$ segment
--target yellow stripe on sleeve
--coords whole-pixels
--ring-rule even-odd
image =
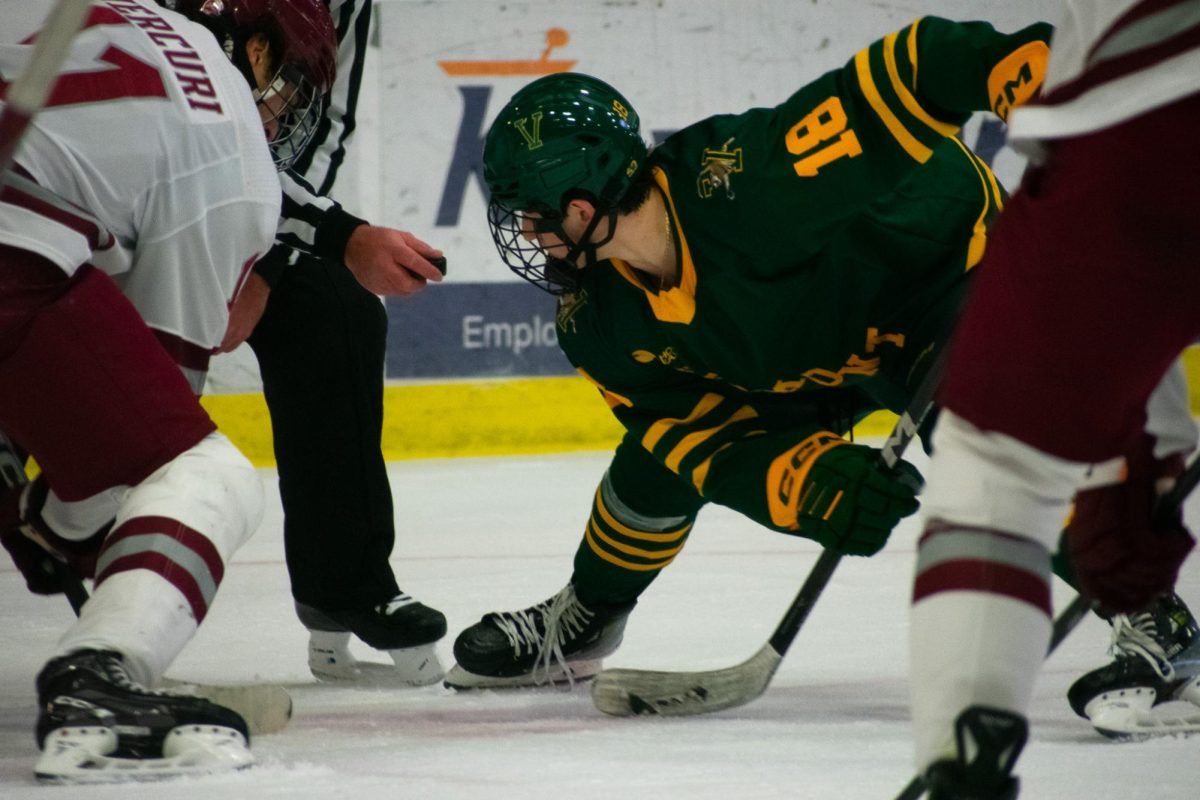
[[[678,473],[681,461],[698,446],[731,424],[758,416],[757,412],[749,406],[743,406],[727,420],[719,425],[684,436],[664,460],[665,465],[674,472]]]
[[[664,436],[676,425],[687,425],[695,422],[711,411],[725,399],[719,394],[709,393],[704,395],[686,418],[669,418],[658,420],[650,426],[642,440],[643,447],[652,452],[654,448]]]
[[[944,136],[954,136],[960,131],[958,127],[940,121],[929,115],[914,96],[904,84],[900,77],[896,59],[895,48],[899,32],[888,35],[884,40],[884,55],[886,67],[892,86],[904,107],[915,117],[923,123],[938,133]],[[910,61],[912,57],[910,41]]]
[[[715,457],[727,448],[733,443],[726,443],[719,448],[699,465],[692,473],[692,481],[698,493],[703,494],[703,487],[713,461]]]
[[[913,136],[887,106],[874,82],[871,74],[868,48],[858,52],[855,57],[856,72],[862,91],[868,102],[888,130],[910,157],[922,164],[928,161],[932,155],[932,151]]]
[[[577,368],[577,372],[600,391],[610,409],[615,409],[620,406],[632,407],[633,403],[627,398],[617,393],[609,391],[582,368]]]
[[[986,249],[987,229],[986,221],[991,205],[988,180],[984,173],[991,174],[990,170],[978,160],[972,152],[957,137],[950,137],[953,142],[962,150],[978,174],[982,187],[984,199],[983,209],[973,228],[973,234],[968,246],[968,253],[965,266],[965,270],[969,271],[980,262]],[[998,201],[1000,196],[998,192],[996,196]]]
[[[917,91],[918,56],[917,43],[917,29],[921,20],[919,17],[910,27],[906,42],[909,60],[912,68],[912,90]]]

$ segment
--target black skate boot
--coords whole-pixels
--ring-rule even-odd
[[[446,676],[445,686],[458,689],[493,687],[533,686],[591,678],[599,671],[602,658],[614,652],[621,643],[626,620],[635,603],[622,606],[586,605],[577,598],[573,584],[568,584],[562,591],[542,602],[521,611],[491,613],[458,635],[454,647],[456,664]]]
[[[39,780],[72,783],[90,783],[210,773],[249,766],[254,761],[248,748],[249,734],[245,722],[236,712],[199,697],[151,691],[130,680],[120,653],[97,650],[82,650],[50,660],[36,678],[40,709],[35,735],[43,754],[34,770]]]
[[[350,681],[375,685],[429,685],[441,679],[445,672],[433,646],[448,632],[446,618],[442,613],[419,602],[402,592],[387,603],[352,611],[325,611],[296,601],[297,616],[310,631],[309,666],[314,676],[321,680]],[[394,666],[356,660],[348,648],[351,633],[373,648],[388,651]]]
[[[1113,627],[1112,662],[1082,676],[1068,690],[1068,700],[1076,713],[1092,722],[1099,732],[1114,738],[1136,738],[1171,733],[1190,733],[1200,729],[1200,712],[1190,723],[1187,716],[1169,715],[1160,718],[1151,710],[1168,701],[1181,700],[1200,705],[1200,627],[1188,608],[1175,593],[1167,593],[1146,611],[1130,615],[1115,615],[1110,621]]]
[[[1009,775],[1027,739],[1028,730],[1025,718],[1012,712],[972,705],[958,716],[955,727],[958,759],[934,762],[926,771],[925,780],[930,800],[1015,800],[1019,793],[1019,779]]]

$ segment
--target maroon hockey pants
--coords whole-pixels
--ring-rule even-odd
[[[81,500],[111,486],[134,485],[216,429],[177,367],[131,305],[108,275],[86,265],[69,280],[54,264],[28,251],[0,245],[0,428],[34,456],[60,499]]]
[[[1143,429],[1146,399],[1182,350],[1200,335],[1200,94],[1099,132],[1054,142],[1046,165],[1030,173],[999,219],[956,334],[941,399],[943,405],[980,428],[1010,435],[1052,455],[1080,462],[1100,461],[1126,452]]]

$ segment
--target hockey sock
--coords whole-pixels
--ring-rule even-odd
[[[1028,705],[1037,673],[1045,656],[1051,630],[1049,554],[1042,545],[1020,537],[989,530],[931,524],[920,541],[911,615],[910,650],[914,720],[918,766],[923,769],[936,760],[956,758],[955,720],[967,707],[979,705],[1023,714]]]
[[[585,603],[624,605],[635,600],[682,549],[695,521],[695,513],[670,516],[647,516],[634,511],[618,498],[606,474],[596,493],[584,537],[576,553],[572,581],[581,600]]]

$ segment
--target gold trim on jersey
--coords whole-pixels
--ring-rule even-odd
[[[654,291],[648,288],[633,273],[633,268],[619,259],[612,259],[611,262],[620,275],[630,283],[643,291],[656,319],[663,322],[690,324],[695,316],[695,299],[697,284],[696,272],[688,244],[681,227],[665,172],[659,167],[653,167],[652,174],[666,201],[673,234],[679,245],[679,285],[668,290]]]
[[[696,405],[687,417],[681,418],[664,418],[653,423],[648,429],[642,440],[642,445],[647,451],[652,452],[661,439],[674,427],[678,425],[690,425],[709,413],[724,401],[724,396],[714,393],[706,393]]]
[[[932,150],[923,144],[911,133],[888,107],[877,87],[871,74],[870,59],[870,47],[858,52],[854,59],[856,71],[860,86],[869,104],[888,130],[910,157],[922,164],[926,163],[932,156]]]
[[[696,448],[728,426],[741,421],[758,417],[757,413],[752,407],[744,405],[721,424],[685,435],[668,454],[664,460],[664,464],[672,471],[678,473],[682,460]]]
[[[988,229],[987,223],[992,202],[995,202],[997,212],[1003,209],[1003,196],[994,175],[989,167],[964,144],[957,137],[949,137],[961,149],[976,171],[981,183],[984,201],[982,210],[973,227],[973,233],[968,248],[965,270],[970,270],[980,262],[985,252]]]
[[[610,409],[614,410],[622,405],[629,407],[633,407],[633,402],[624,396],[614,392],[609,391],[582,368],[577,368],[577,372],[600,391]]]
[[[912,71],[912,90],[917,92],[918,77],[918,54],[917,31],[919,24],[923,18],[919,18],[910,25],[908,35],[906,39],[907,52]]]
[[[916,118],[933,130],[944,136],[955,136],[961,128],[940,121],[933,117],[927,112],[904,84],[900,77],[896,57],[896,43],[900,32],[896,32],[885,37],[883,44],[883,51],[887,72],[893,88],[905,108]],[[914,64],[915,75],[915,60],[910,46],[909,58]]]
[[[732,442],[727,442],[715,451],[698,466],[693,470],[691,478],[692,482],[699,494],[703,495],[703,487],[710,469],[712,463],[715,457],[733,444]]]

